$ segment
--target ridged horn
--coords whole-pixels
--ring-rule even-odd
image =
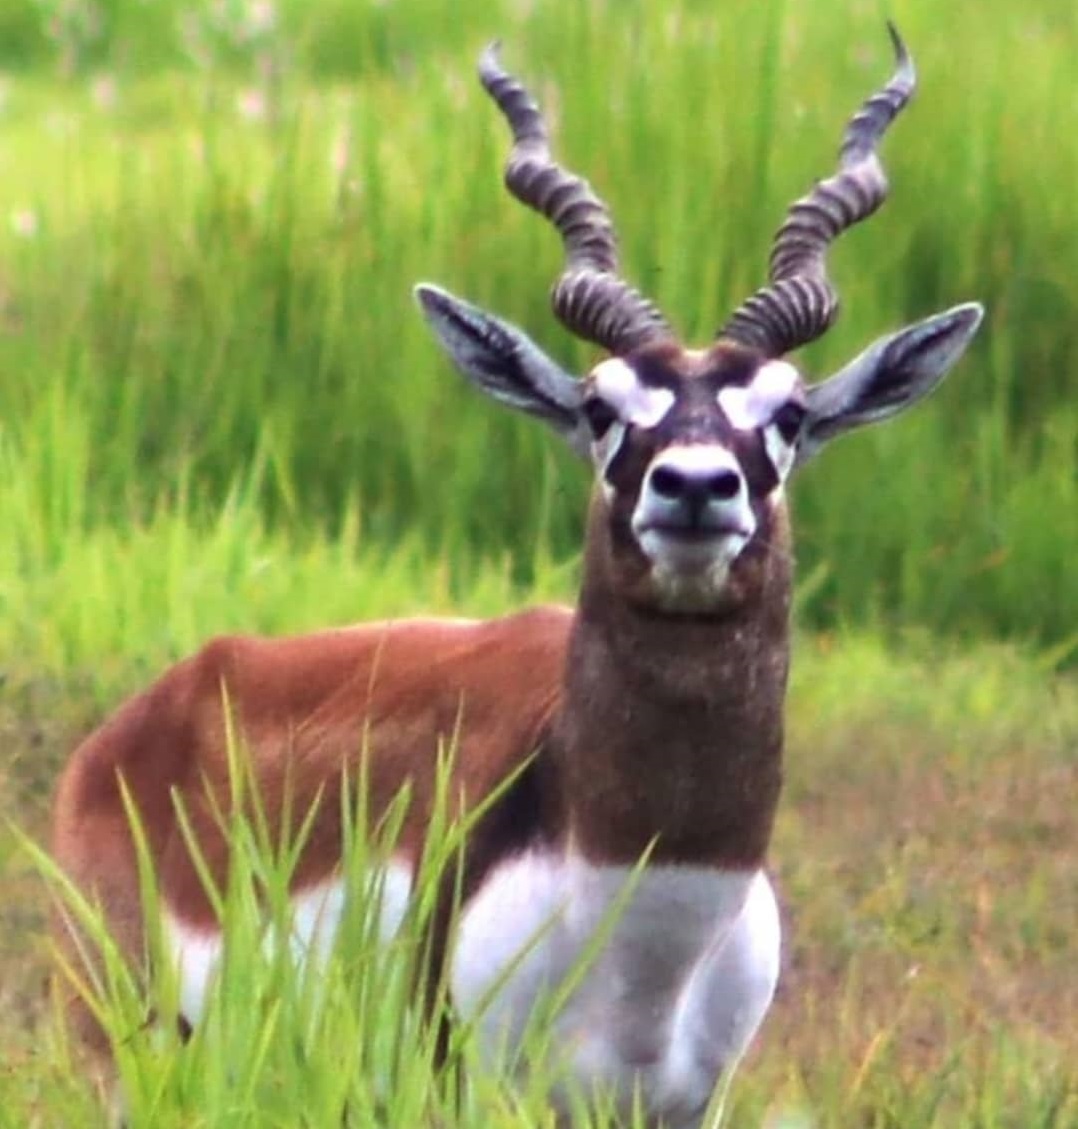
[[[551,221],[563,240],[566,265],[553,287],[551,297],[553,313],[570,332],[620,355],[654,340],[672,336],[670,327],[658,308],[619,276],[616,236],[608,208],[585,180],[560,166],[551,155],[547,130],[538,106],[521,82],[503,69],[498,58],[499,44],[495,41],[483,53],[479,62],[479,78],[511,127],[514,144],[506,164],[505,185],[513,196]]]
[[[884,132],[913,95],[916,83],[915,66],[894,24],[887,22],[898,66],[889,83],[865,102],[848,123],[840,150],[838,172],[792,204],[774,242],[770,257],[768,284],[746,300],[720,330],[718,335],[755,348],[776,358],[819,337],[835,321],[839,306],[838,294],[827,276],[825,257],[829,245],[845,230],[874,213],[887,197],[888,183],[875,149]]]

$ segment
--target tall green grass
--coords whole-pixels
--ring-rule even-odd
[[[500,189],[506,131],[473,78],[477,50],[497,33],[508,64],[532,80],[554,119],[559,149],[615,206],[628,274],[656,296],[691,343],[701,342],[763,275],[768,241],[788,202],[829,170],[844,117],[889,71],[884,15],[895,17],[921,66],[922,93],[884,145],[894,193],[882,214],[844,239],[831,258],[845,300],[843,321],[802,359],[821,376],[883,331],[963,299],[985,300],[990,316],[971,354],[935,399],[898,423],[838,444],[797,486],[802,622],[827,630],[801,641],[793,673],[787,798],[776,831],[775,868],[790,911],[782,994],[733,1092],[729,1124],[797,1128],[1069,1129],[1077,1117],[1073,1037],[1074,847],[1068,798],[1078,727],[1073,678],[1050,674],[1076,657],[1078,614],[1078,400],[1075,395],[1075,84],[1078,8],[1051,0],[880,4],[679,0],[675,3],[281,0],[275,26],[244,30],[245,3],[13,0],[0,6],[0,451],[0,799],[20,823],[39,830],[50,772],[91,716],[216,630],[284,631],[429,609],[476,615],[572,593],[587,475],[545,435],[471,395],[436,351],[408,297],[413,282],[432,278],[522,324],[553,353],[582,371],[595,355],[552,324],[545,293],[560,264],[556,237]],[[278,962],[239,962],[210,1022],[189,1046],[138,1036],[123,1046],[136,1124],[328,1124],[347,1100],[359,1123],[414,1123],[444,1101],[399,976],[411,953],[373,954],[361,942],[330,968],[322,1011]],[[7,1013],[0,1076],[0,1127],[97,1124],[101,1112],[47,1023],[25,1031]],[[0,824],[2,1000],[28,1006],[10,981],[36,977],[40,898],[7,822]],[[537,1092],[477,1070],[458,1124],[548,1125]],[[106,1006],[120,1031],[144,1002],[116,968]],[[925,629],[1036,640],[1038,650],[934,642]],[[287,875],[237,834],[246,863],[282,890]],[[400,1071],[388,1105],[369,1109],[377,1067]],[[265,922],[234,912],[238,947]],[[395,1037],[420,1053],[394,1057]]]
[[[560,153],[587,173],[616,210],[628,273],[659,300],[689,341],[700,342],[762,278],[770,235],[790,200],[829,169],[844,118],[891,67],[882,14],[874,5],[569,3],[468,5],[282,3],[276,26],[245,38],[209,14],[243,7],[109,2],[91,43],[60,43],[43,32],[46,4],[16,5],[5,18],[21,27],[31,70],[6,85],[0,123],[0,432],[5,452],[4,508],[37,495],[14,538],[29,569],[42,526],[69,544],[108,528],[142,524],[173,503],[210,522],[240,482],[257,480],[256,507],[267,526],[309,540],[359,525],[366,540],[390,547],[405,537],[452,560],[509,552],[517,581],[532,577],[537,544],[568,560],[578,547],[586,475],[531,423],[514,420],[469,394],[433,347],[408,296],[414,281],[432,278],[524,325],[556,355],[582,370],[594,355],[553,326],[545,295],[560,263],[556,237],[499,187],[507,133],[473,77],[477,49],[500,33],[507,63],[531,79],[555,121]],[[1078,180],[1078,148],[1073,144],[1075,13],[1048,0],[1013,6],[909,0],[893,12],[921,65],[921,95],[884,145],[894,194],[882,213],[844,239],[832,256],[845,318],[802,358],[810,372],[824,375],[882,331],[963,299],[985,300],[989,318],[972,352],[935,400],[900,422],[839,444],[795,486],[802,573],[817,578],[803,612],[811,624],[912,622],[959,633],[990,631],[1055,644],[1062,661],[1073,654],[1078,595],[1071,564],[1078,537],[1078,411],[1074,319],[1078,230],[1069,185]]]
[[[295,832],[280,835],[265,807],[238,727],[229,749],[228,793],[210,799],[230,846],[227,880],[215,884],[177,797],[177,821],[221,930],[221,948],[200,1015],[187,1042],[179,1033],[180,989],[147,836],[132,798],[126,795],[147,929],[145,970],[135,969],[116,944],[96,905],[43,852],[26,842],[62,915],[80,940],[58,956],[57,998],[75,993],[87,1003],[113,1049],[115,1073],[99,1074],[100,1091],[131,1128],[178,1125],[287,1126],[538,1125],[551,1123],[549,1093],[555,1085],[578,1114],[579,1129],[610,1124],[611,1095],[599,1091],[587,1097],[567,1077],[566,1047],[552,1041],[550,1020],[579,983],[635,885],[635,872],[568,977],[539,1002],[518,1044],[479,1048],[477,1034],[482,1012],[443,1028],[452,1016],[445,975],[433,961],[434,932],[443,914],[456,915],[466,838],[497,792],[463,818],[454,818],[453,748],[439,753],[431,807],[408,909],[396,934],[387,942],[382,919],[386,864],[393,859],[409,803],[407,786],[385,812],[369,811],[364,780],[355,780],[341,801],[342,857],[336,879],[344,890],[344,908],[335,930],[320,924],[306,940],[296,930],[289,890],[315,822],[325,815],[319,805],[284,816],[295,821]],[[78,1086],[54,1100],[53,1113],[86,1100]],[[77,1054],[59,1031],[58,1058]],[[429,1014],[415,1003],[417,997],[430,999]]]
[[[1033,666],[999,645],[961,653],[929,647],[917,662],[897,657],[872,637],[820,638],[803,648],[795,679],[788,789],[777,829],[773,870],[786,905],[783,986],[758,1041],[730,1088],[726,1125],[794,1129],[1071,1129],[1078,1109],[1072,1025],[1074,888],[1065,846],[1071,812],[1064,787],[1078,730],[1078,698],[1053,693]],[[52,890],[104,954],[96,979],[71,966],[114,1038],[130,1126],[463,1126],[547,1127],[552,1124],[544,1094],[560,1068],[547,1023],[535,1022],[521,1051],[536,1067],[527,1080],[480,1063],[469,1026],[453,1030],[450,1061],[464,1070],[460,1079],[435,1069],[433,1032],[413,1005],[411,986],[425,959],[425,938],[442,876],[453,882],[465,823],[450,821],[442,790],[412,910],[392,945],[377,943],[378,868],[391,851],[407,797],[376,826],[358,786],[355,806],[345,803],[342,877],[350,893],[338,941],[326,963],[299,967],[290,959],[287,890],[304,837],[302,813],[296,835],[274,842],[259,812],[240,746],[234,750],[234,794],[221,800],[233,856],[227,884],[210,888],[226,933],[221,971],[191,1042],[182,1045],[169,1022],[146,1023],[151,1008],[160,1018],[175,1013],[177,987],[152,924],[150,950],[158,955],[149,987],[134,979],[97,920],[39,851],[31,849]],[[57,1026],[42,1025],[32,1045],[13,1040],[0,1073],[0,1126],[100,1125],[101,1107]],[[153,924],[158,899],[144,858],[142,896]],[[601,1110],[574,1122],[582,1127],[613,1125]]]

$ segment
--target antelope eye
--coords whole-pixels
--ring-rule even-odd
[[[583,410],[594,439],[598,441],[602,439],[617,419],[617,415],[613,408],[604,400],[597,396],[593,396],[584,401]]]
[[[784,441],[789,444],[795,440],[802,426],[806,413],[806,408],[795,402],[790,401],[783,405],[775,414],[771,422],[778,430]]]

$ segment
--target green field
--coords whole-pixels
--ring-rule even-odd
[[[101,1117],[56,1044],[44,997],[44,894],[14,829],[41,834],[54,774],[77,738],[164,665],[220,630],[286,631],[420,610],[486,615],[539,598],[572,598],[587,476],[539,430],[474,397],[438,354],[409,296],[414,281],[432,279],[522,325],[556,355],[583,370],[595,357],[552,323],[546,293],[560,263],[557,239],[500,188],[507,135],[473,76],[477,51],[497,34],[507,64],[530,78],[555,119],[559,149],[613,204],[628,274],[654,296],[691,343],[702,343],[763,277],[770,237],[788,203],[831,166],[845,116],[889,71],[885,16],[894,16],[920,65],[920,95],[883,147],[893,193],[880,215],[842,240],[830,260],[845,303],[840,323],[798,360],[822,377],[885,330],[964,300],[983,300],[989,315],[969,355],[934,399],[900,422],[837,445],[796,486],[800,627],[791,704],[788,783],[773,855],[789,938],[779,1000],[731,1095],[729,1125],[1065,1129],[1078,1124],[1076,753],[1078,749],[1078,413],[1077,87],[1078,8],[1052,0],[1024,4],[797,2],[475,2],[290,0],[274,6],[200,0],[8,0],[0,12],[0,1001],[0,1126],[93,1124]],[[319,1028],[301,1059],[288,1058],[283,1020],[250,1033],[243,1097],[203,1073],[215,1048],[163,1052],[139,1066],[162,1096],[148,1125],[310,1125],[344,1093],[357,1109],[371,1079],[341,1071],[340,1040],[370,1030],[371,1016],[347,1015]],[[541,1125],[535,1105],[491,1084],[461,1112],[461,1124]]]

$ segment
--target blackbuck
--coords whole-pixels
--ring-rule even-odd
[[[771,1004],[779,968],[780,918],[765,867],[781,782],[791,594],[791,546],[784,489],[790,474],[841,432],[892,416],[932,391],[966,348],[983,315],[978,304],[960,305],[882,337],[831,378],[810,385],[785,357],[829,328],[838,306],[824,261],[832,240],[879,208],[888,190],[876,146],[915,88],[913,61],[892,29],[898,69],[850,119],[835,173],[791,206],[771,249],[769,278],[700,350],[682,347],[661,311],[622,278],[609,210],[585,181],[557,164],[539,108],[491,47],[480,59],[480,79],[513,131],[505,181],[512,195],[550,220],[564,243],[565,267],[552,292],[553,313],[569,330],[608,353],[582,380],[567,373],[518,328],[430,284],[417,287],[418,302],[439,343],[465,376],[494,399],[542,420],[594,466],[595,484],[586,525],[580,594],[575,607],[543,606],[484,622],[417,618],[373,623],[288,638],[218,637],[125,704],[77,749],[60,781],[55,803],[54,854],[79,888],[95,900],[132,963],[144,960],[144,922],[122,781],[147,832],[186,1022],[197,1025],[221,950],[221,933],[176,814],[180,802],[210,874],[222,883],[230,850],[214,809],[227,802],[229,763],[223,694],[242,734],[273,826],[319,805],[294,877],[295,930],[321,952],[341,913],[342,798],[361,779],[375,816],[407,785],[412,797],[386,877],[381,926],[391,936],[405,912],[430,816],[440,745],[453,742],[452,792],[467,813],[503,786],[470,831],[454,928],[438,944],[455,1014],[476,1021],[481,1044],[493,1048],[520,1035],[541,994],[555,988],[579,959],[631,876],[635,881],[590,967],[552,1022],[575,1084],[613,1094],[621,1109],[640,1101],[651,1124],[697,1126],[719,1081],[735,1068]],[[91,1044],[106,1041],[77,999],[71,1016]]]

